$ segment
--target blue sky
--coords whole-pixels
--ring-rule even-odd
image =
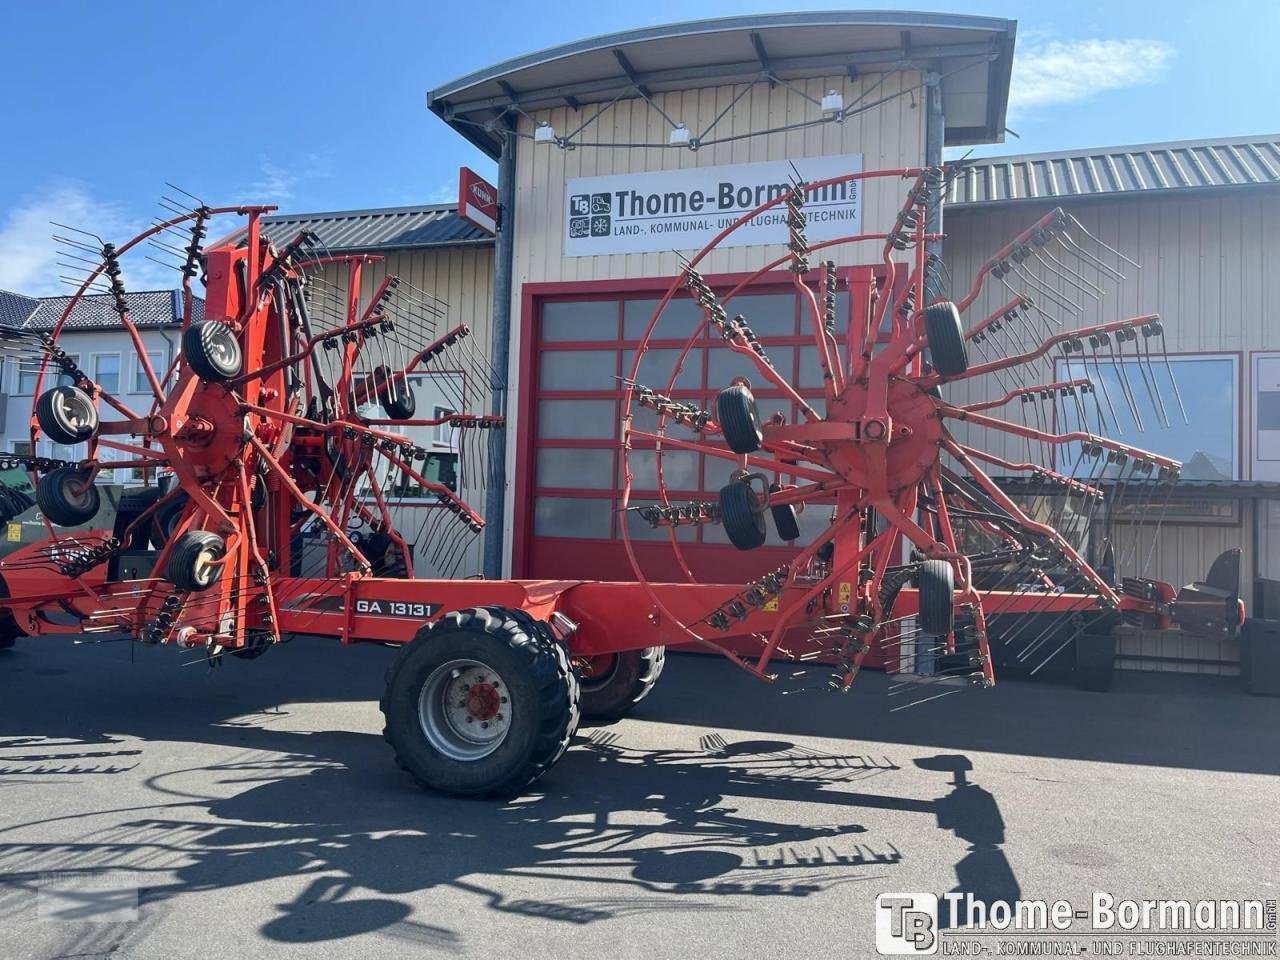
[[[216,202],[271,202],[293,211],[374,207],[453,199],[459,164],[493,176],[492,164],[425,109],[424,95],[431,87],[500,60],[587,36],[683,19],[835,6],[809,0],[704,0],[695,7],[670,0],[459,4],[377,0],[360,4],[316,0],[303,4],[233,0],[208,5],[153,1],[45,0],[4,4],[5,54],[0,63],[4,150],[0,151],[0,287],[38,294],[59,293],[47,221],[55,219],[118,236],[150,220],[167,179]],[[1280,4],[1260,2],[1017,2],[920,0],[903,5],[877,0],[869,6],[961,12],[1018,19],[1019,39],[1009,125],[1021,138],[977,150],[978,155],[1273,132],[1280,130],[1280,72],[1274,64],[1280,37]],[[151,282],[170,285],[161,272]]]

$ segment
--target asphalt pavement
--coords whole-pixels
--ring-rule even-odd
[[[785,693],[710,657],[673,655],[657,690],[627,721],[583,730],[567,755],[528,795],[511,802],[463,801],[422,793],[392,764],[376,703],[391,650],[303,637],[253,662],[231,661],[212,671],[189,652],[57,639],[27,640],[0,654],[0,958],[89,958],[482,956],[496,958],[857,957],[874,955],[874,897],[888,891],[967,892],[980,901],[1035,897],[1087,900],[1099,888],[1120,897],[1275,897],[1280,851],[1280,700],[1249,697],[1231,679],[1122,674],[1109,694],[1012,681],[895,710],[918,695],[867,673],[851,695]]]

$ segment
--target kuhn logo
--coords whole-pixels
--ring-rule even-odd
[[[470,185],[470,190],[473,196],[480,205],[487,206],[494,204],[496,201],[492,193],[488,190],[484,184],[473,182]]]
[[[885,893],[876,897],[876,950],[883,955],[923,955],[936,953],[938,948],[938,896],[926,893]]]

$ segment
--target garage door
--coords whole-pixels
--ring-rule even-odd
[[[619,515],[622,467],[618,443],[623,377],[629,374],[637,347],[657,305],[656,293],[595,295],[568,290],[532,301],[534,346],[527,358],[526,383],[532,382],[522,419],[527,434],[521,448],[515,565],[517,575],[540,578],[635,579],[621,542],[623,523],[627,523],[649,580],[680,580],[666,529],[654,530],[634,513]],[[779,369],[821,410],[821,374],[806,317],[801,328],[800,302],[786,283],[757,287],[731,301],[731,313],[743,313]],[[716,393],[740,375],[752,380],[764,418],[779,410],[797,416],[781,392],[764,383],[752,361],[730,351],[708,333],[689,354],[672,395],[712,410]],[[703,582],[746,582],[795,554],[771,531],[767,547],[744,553],[729,545],[719,524],[679,530],[680,541],[694,574]],[[659,390],[665,387],[691,331],[701,322],[701,313],[689,298],[679,298],[666,309],[643,360],[638,380]],[[715,500],[733,468],[732,461],[669,449],[661,454],[666,485],[672,501]],[[633,504],[658,502],[654,450],[641,448],[632,451]],[[799,520],[805,543],[830,523],[830,507],[811,507]],[[638,407],[632,411],[638,425],[654,425],[653,413]],[[839,309],[848,317],[849,294],[840,293]]]

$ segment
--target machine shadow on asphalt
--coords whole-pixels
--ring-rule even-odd
[[[585,925],[629,914],[742,909],[740,898],[801,898],[872,880],[892,886],[896,866],[915,852],[913,838],[866,827],[858,814],[870,810],[920,814],[920,829],[952,835],[968,848],[955,867],[959,888],[992,900],[1017,897],[1019,885],[1002,850],[1006,830],[996,798],[980,786],[981,773],[964,753],[943,752],[900,763],[891,756],[805,745],[790,739],[716,729],[714,704],[657,747],[643,721],[583,729],[563,763],[529,793],[505,802],[452,799],[424,793],[383,763],[376,733],[282,729],[299,704],[358,701],[382,662],[376,650],[362,659],[368,670],[330,670],[292,650],[278,654],[278,670],[256,668],[264,683],[191,682],[185,670],[172,694],[157,693],[154,672],[173,670],[155,657],[107,674],[109,690],[90,683],[84,674],[50,677],[22,652],[5,651],[7,676],[27,681],[16,695],[22,706],[0,718],[0,783],[76,784],[141,774],[149,751],[180,746],[184,757],[217,756],[199,765],[169,764],[142,779],[149,802],[6,824],[0,834],[0,915],[17,913],[43,873],[53,870],[128,870],[140,877],[143,906],[300,875],[312,877],[259,931],[271,941],[311,943],[375,931],[441,949],[456,949],[456,932],[413,920],[406,895],[445,886],[473,894],[491,910],[568,925]],[[701,657],[681,657],[670,692],[676,699],[695,691],[713,665]],[[57,819],[83,819],[89,830],[74,842],[7,841],[18,831],[51,834]],[[777,802],[818,815],[776,820],[754,816],[746,810]],[[927,797],[900,782],[903,767],[929,774]],[[498,888],[515,877],[535,881],[537,895],[513,896]],[[660,719],[681,706],[656,697]],[[52,694],[61,687],[72,710]]]

